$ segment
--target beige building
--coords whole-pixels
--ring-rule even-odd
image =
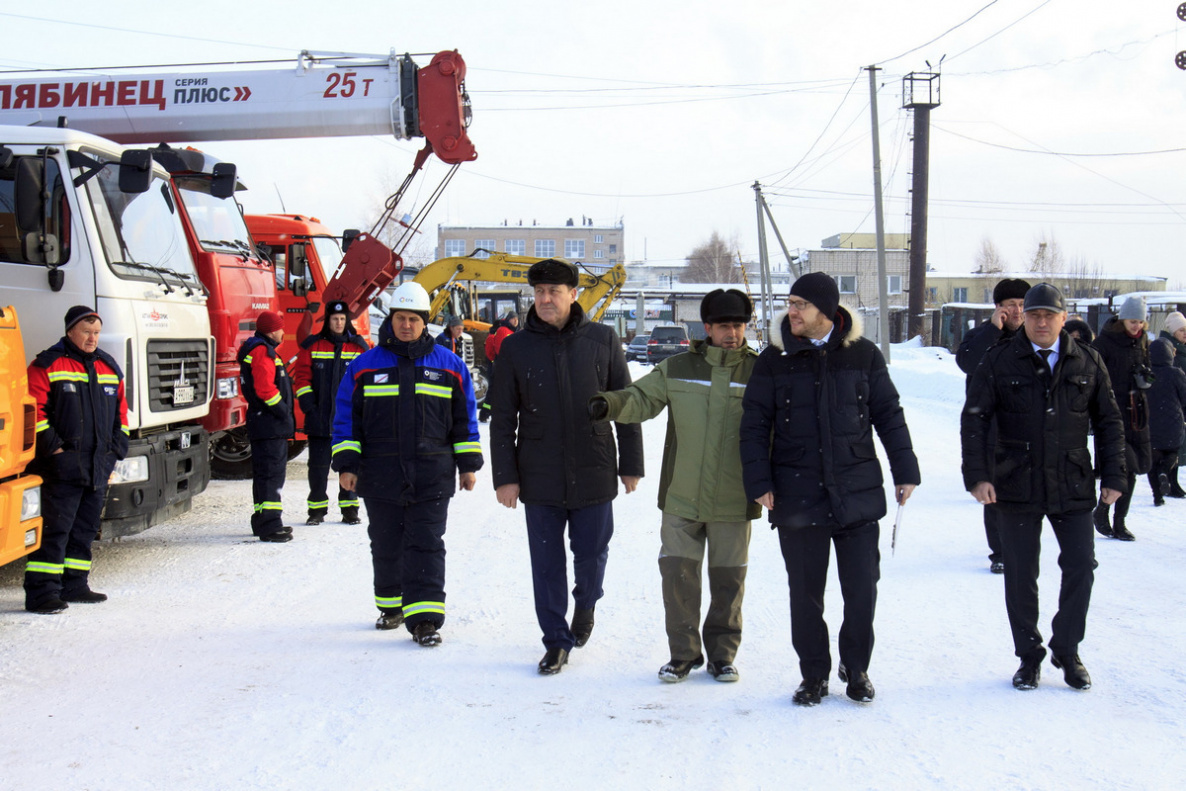
[[[799,262],[804,271],[817,271],[826,273],[836,279],[842,303],[851,308],[877,308],[879,303],[878,264],[875,234],[838,234],[823,240],[820,249],[807,250]],[[889,308],[906,308],[909,266],[909,234],[889,234],[885,236],[886,252],[886,280]]]
[[[1135,292],[1165,292],[1167,278],[1154,276],[1084,275],[1060,273],[1009,272],[979,273],[951,273],[931,270],[926,273],[926,303],[930,308],[952,303],[986,305],[992,305],[992,291],[999,281],[1008,278],[1019,278],[1031,283],[1048,282],[1058,287],[1068,299],[1103,298]]]
[[[540,258],[560,257],[575,262],[610,266],[624,261],[624,229],[622,223],[612,226],[595,225],[591,219],[582,217],[579,224],[570,218],[564,225],[543,225],[504,221],[503,225],[487,226],[460,226],[438,225],[436,258],[468,255],[477,250],[484,250]]]

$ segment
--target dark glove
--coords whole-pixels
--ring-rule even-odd
[[[298,401],[302,412],[306,415],[310,415],[315,411],[316,405],[315,399],[313,393],[305,393],[298,397]]]
[[[589,400],[587,408],[589,416],[595,421],[607,420],[609,413],[609,406],[607,400],[602,396],[594,396]]]

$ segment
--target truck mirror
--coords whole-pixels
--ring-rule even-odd
[[[121,157],[119,169],[119,187],[121,192],[138,194],[146,192],[150,185],[152,177],[152,152],[146,149],[134,149],[125,151]]]
[[[233,163],[222,162],[214,165],[212,171],[212,178],[210,186],[211,195],[216,198],[223,199],[232,197],[236,191],[237,169]]]
[[[15,191],[16,219],[18,228],[26,232],[38,232],[43,224],[44,186],[44,167],[42,161],[33,157],[22,157],[17,162],[14,187]]]
[[[344,254],[350,246],[361,233],[360,229],[345,229],[343,233],[341,249]]]
[[[13,152],[8,148],[4,146],[0,146],[0,168],[8,168],[11,164],[13,160]]]
[[[305,245],[301,244],[294,244],[292,247],[292,253],[289,263],[289,272],[290,278],[299,278],[304,279],[307,274],[307,255]]]
[[[308,293],[308,285],[303,277],[294,279],[291,284],[291,290],[294,296],[301,298],[305,297]]]
[[[54,265],[60,264],[60,255],[57,237],[53,234],[42,234],[35,232],[25,234],[22,238],[22,254],[25,260],[34,263],[40,263]]]

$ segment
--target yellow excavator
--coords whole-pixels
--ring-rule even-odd
[[[479,313],[479,283],[512,284],[527,288],[527,271],[533,264],[547,259],[492,252],[485,258],[476,258],[476,253],[488,251],[476,250],[475,255],[450,257],[438,260],[426,266],[414,277],[414,281],[422,285],[432,298],[430,315],[434,321],[445,322],[447,315],[461,317],[466,331],[474,335],[475,356],[481,356],[485,338],[491,327],[491,322],[483,320]],[[578,263],[580,269],[577,301],[592,321],[599,321],[621,290],[626,280],[626,272],[623,264],[616,264],[600,274],[594,274]]]

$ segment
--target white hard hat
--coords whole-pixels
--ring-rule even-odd
[[[430,306],[430,300],[427,291],[418,283],[410,281],[402,284],[395,289],[389,303],[390,310],[395,311],[403,310],[423,314],[426,321]]]

